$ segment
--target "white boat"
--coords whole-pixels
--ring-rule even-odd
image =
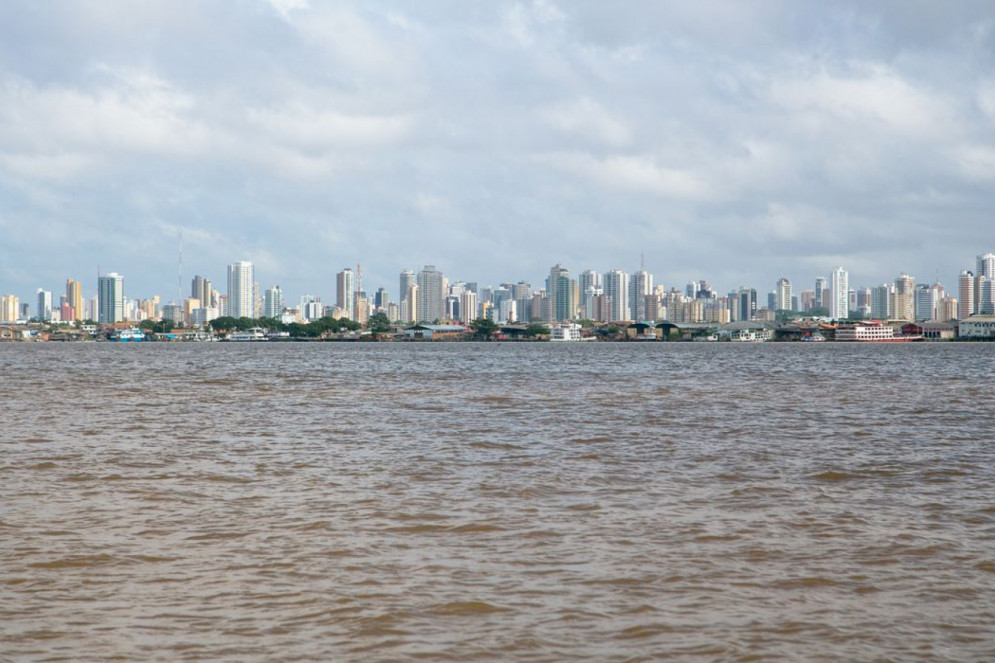
[[[234,331],[229,334],[228,340],[234,342],[252,342],[267,341],[268,337],[263,329],[258,327],[254,327],[244,331]]]

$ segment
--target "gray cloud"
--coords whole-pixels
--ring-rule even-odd
[[[452,277],[489,283],[522,279],[538,284],[556,261],[574,269],[637,268],[640,252],[660,282],[679,286],[691,278],[709,278],[722,289],[748,284],[767,291],[782,274],[803,285],[840,263],[850,268],[852,284],[876,284],[905,271],[952,286],[957,272],[995,245],[990,216],[995,168],[995,26],[985,3],[751,3],[455,2],[191,2],[93,2],[8,2],[0,9],[0,290],[27,297],[36,287],[58,290],[67,276],[92,278],[97,266],[124,273],[129,296],[175,295],[179,235],[183,233],[185,274],[203,273],[221,284],[227,262],[251,259],[264,286],[279,282],[292,298],[307,292],[332,300],[335,271],[362,261],[369,286],[395,288],[399,269],[433,263]]]

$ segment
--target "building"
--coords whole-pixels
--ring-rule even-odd
[[[602,294],[603,290],[601,274],[591,269],[587,269],[578,276],[579,305],[582,317],[593,318],[593,311],[592,300],[594,296]]]
[[[908,274],[902,273],[895,281],[895,306],[893,316],[895,319],[911,321],[915,319],[915,279]]]
[[[775,291],[776,295],[776,308],[779,310],[793,310],[791,282],[786,278],[782,277],[777,282]]]
[[[975,311],[975,283],[974,274],[968,270],[962,270],[958,279],[958,306],[957,319],[963,320],[972,315]]]
[[[983,277],[990,280],[995,279],[995,253],[985,253],[977,256],[976,260],[975,283],[974,313],[995,313],[995,311],[983,311],[983,306],[981,289]]]
[[[823,277],[817,277],[815,280],[814,295],[814,308],[829,308],[828,303],[825,299],[824,294],[827,290],[826,283],[827,285],[827,280]]]
[[[200,275],[196,275],[191,281],[190,298],[199,300],[202,308],[206,308],[212,306],[212,285],[210,280]]]
[[[398,291],[399,303],[403,303],[408,291],[409,285],[417,283],[414,271],[410,269],[405,269],[400,272],[399,281],[399,289]]]
[[[281,315],[284,307],[283,300],[283,294],[279,285],[274,285],[273,287],[266,290],[264,296],[263,317],[278,319]]]
[[[571,309],[571,280],[569,271],[558,264],[551,268],[547,287],[547,291],[550,302],[551,321],[563,321],[572,319],[575,315]]]
[[[124,309],[123,276],[114,272],[98,277],[98,322],[104,324],[120,322],[124,320]]]
[[[628,296],[629,286],[629,275],[617,268],[604,274],[603,278],[604,286],[604,293],[607,297],[609,305],[609,316],[608,321],[626,321],[631,319]]]
[[[958,324],[958,338],[965,340],[995,340],[995,316],[991,315],[976,315],[964,320],[960,320]]]
[[[226,316],[237,318],[255,318],[255,291],[254,268],[252,263],[247,261],[238,261],[228,266],[227,273],[227,305]]]
[[[459,297],[459,321],[464,324],[468,324],[472,321],[477,318],[478,303],[477,302],[477,293],[469,290],[464,290]]]
[[[737,321],[750,321],[755,319],[757,311],[757,295],[756,290],[742,286],[737,295],[738,314]]]
[[[937,307],[937,315],[936,319],[942,321],[948,321],[957,319],[958,302],[957,298],[950,296],[945,296],[940,301]]]
[[[14,323],[18,321],[19,317],[19,298],[13,294],[0,295],[0,322],[7,323]]]
[[[46,322],[52,320],[52,293],[39,288],[37,291],[37,303],[36,316],[39,321]]]
[[[82,319],[84,314],[83,306],[82,285],[80,281],[72,279],[67,279],[66,286],[66,294],[67,302],[74,312],[73,321]]]
[[[446,291],[444,275],[433,265],[426,265],[417,275],[418,293],[416,311],[416,317],[418,321],[430,322],[445,319],[445,301]]]
[[[849,296],[848,273],[842,266],[836,268],[831,272],[830,279],[830,300],[828,304],[829,316],[833,319],[839,320],[848,318],[849,314]]]
[[[355,309],[355,294],[356,288],[355,273],[351,268],[347,267],[336,275],[336,306],[343,311],[348,319],[352,320],[356,320]]]
[[[646,297],[653,294],[653,275],[648,272],[644,269],[631,274],[629,293],[629,307],[632,318],[637,321],[642,321],[652,319],[647,315],[646,304]]]
[[[977,314],[988,315],[995,314],[995,277],[991,277],[980,275],[975,278],[976,287],[975,290],[975,309]]]

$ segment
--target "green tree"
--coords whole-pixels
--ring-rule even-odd
[[[524,336],[531,337],[550,335],[550,328],[544,324],[535,322],[537,323],[530,323],[526,328],[524,332]]]
[[[370,317],[367,325],[370,331],[377,334],[384,333],[388,333],[391,329],[391,323],[385,312],[377,312]]]
[[[486,341],[488,339],[499,330],[498,324],[488,318],[478,318],[470,322],[470,326],[475,336]]]

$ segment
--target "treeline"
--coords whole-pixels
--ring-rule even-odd
[[[346,331],[354,331],[362,328],[361,324],[343,317],[341,318],[323,317],[305,324],[295,322],[286,324],[277,319],[263,317],[255,319],[246,317],[237,317],[223,316],[210,321],[209,326],[216,332],[243,331],[256,327],[278,332],[288,332],[291,337],[319,337],[327,333],[340,333]]]

